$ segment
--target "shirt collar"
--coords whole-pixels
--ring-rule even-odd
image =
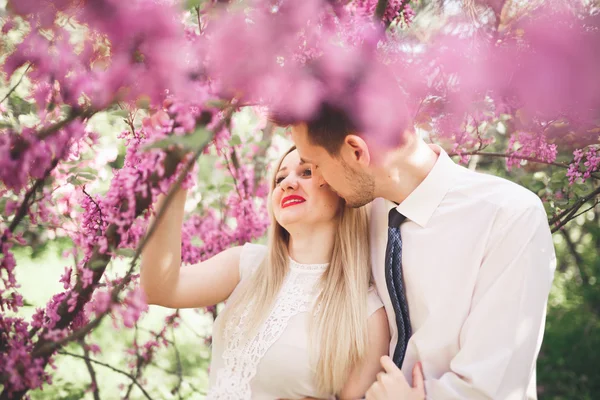
[[[431,149],[438,154],[438,158],[432,169],[426,177],[416,189],[401,203],[395,208],[399,212],[415,223],[424,228],[455,180],[456,165],[442,148],[437,145],[430,145]],[[386,200],[389,209],[394,208],[394,203]]]

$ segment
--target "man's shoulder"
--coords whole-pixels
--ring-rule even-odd
[[[450,193],[456,196],[468,198],[471,205],[474,202],[488,205],[500,211],[515,212],[517,213],[535,209],[540,210],[545,212],[544,206],[540,198],[532,191],[518,184],[507,179],[483,172],[469,170],[465,168],[460,168],[456,182]]]

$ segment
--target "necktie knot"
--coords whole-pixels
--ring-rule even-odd
[[[392,208],[389,213],[388,216],[388,226],[391,227],[398,228],[404,222],[405,222],[406,218],[403,214],[399,213],[396,208]]]

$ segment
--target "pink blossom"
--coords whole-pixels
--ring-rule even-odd
[[[120,315],[123,325],[128,328],[132,328],[139,319],[142,314],[148,310],[148,306],[146,300],[145,295],[142,289],[137,287],[127,292],[121,304],[116,308],[116,312]]]
[[[65,267],[64,272],[59,281],[63,283],[63,286],[65,290],[70,288],[71,283],[71,279],[72,269],[73,268]]]
[[[586,149],[576,149],[573,153],[574,158],[572,163],[570,164],[566,175],[569,179],[570,186],[574,184],[578,181],[585,181],[591,177],[593,173],[600,171],[600,151],[598,147],[589,147]]]
[[[533,158],[545,162],[551,163],[555,161],[557,156],[557,148],[556,144],[548,144],[545,137],[542,133],[534,133],[518,132],[510,137],[508,148],[509,157],[507,159],[506,163],[509,170],[514,167],[519,167],[523,161],[520,157]]]

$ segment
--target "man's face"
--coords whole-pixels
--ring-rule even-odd
[[[346,144],[342,144],[342,150],[338,156],[333,156],[323,147],[313,144],[308,136],[306,123],[291,126],[291,135],[300,156],[302,160],[313,165],[315,177],[322,179],[341,197],[345,200],[347,205],[351,207],[359,207],[371,202],[374,198],[374,189],[375,191],[374,179],[350,157],[347,154]]]

